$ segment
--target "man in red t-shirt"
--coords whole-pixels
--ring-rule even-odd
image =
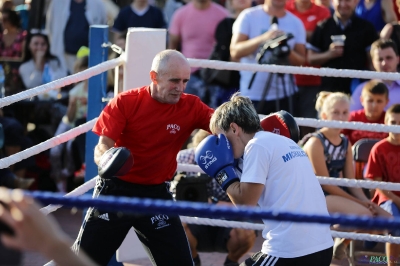
[[[378,80],[371,80],[364,85],[360,98],[360,102],[362,103],[363,109],[361,110],[354,111],[350,113],[349,122],[358,122],[371,123],[384,124],[385,113],[384,109],[388,102],[389,101],[388,96],[389,92],[387,86],[382,82]],[[380,139],[386,138],[389,134],[382,132],[376,132],[361,130],[354,130],[346,129],[341,132],[346,135],[353,146],[358,140],[365,138]]]
[[[98,178],[93,196],[106,195],[172,200],[167,181],[171,180],[177,168],[176,156],[179,151],[193,130],[199,128],[209,131],[209,122],[213,110],[200,101],[197,96],[183,93],[190,76],[190,67],[186,58],[179,52],[172,50],[165,50],[157,55],[154,59],[150,73],[151,85],[126,91],[116,96],[103,110],[93,129],[100,137],[94,153],[94,160],[98,164],[101,157],[106,151],[113,147],[125,147],[129,149],[134,159],[134,165],[126,175],[109,179]],[[178,215],[155,214],[149,215],[137,215],[106,212],[91,208],[87,213],[83,225],[73,248],[78,252],[80,247],[94,260],[101,265],[107,264],[124,239],[130,228],[134,227],[138,237],[149,252],[153,263],[157,265],[194,265],[185,233]]]
[[[317,114],[315,108],[314,108],[317,95],[321,90],[321,77],[317,76],[303,75],[294,75],[296,83],[299,90],[297,95],[295,115],[300,117],[317,118]],[[330,17],[331,14],[328,8],[314,4],[311,0],[292,0],[286,2],[286,9],[295,15],[302,21],[306,31],[307,42],[309,42],[314,31],[318,23]],[[314,128],[306,127],[301,127],[301,131],[302,135],[315,131]],[[307,63],[305,66],[309,66]]]
[[[388,137],[375,144],[370,153],[366,170],[366,178],[377,181],[400,183],[400,134],[390,133]],[[374,202],[397,218],[400,217],[400,191],[387,191],[389,190],[376,189],[374,196],[372,200]],[[385,125],[400,125],[400,104],[394,104],[386,111],[385,120]],[[388,265],[397,265],[394,261],[399,261],[400,245],[398,245],[387,243],[386,249],[389,251],[388,256]],[[394,236],[400,236],[400,230],[396,230],[390,233]]]

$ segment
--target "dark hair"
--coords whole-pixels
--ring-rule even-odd
[[[385,114],[385,120],[384,118],[385,124],[387,124],[391,121],[388,121],[390,113],[391,114],[400,114],[400,104],[394,104],[390,106],[387,110]]]
[[[6,9],[1,11],[2,15],[7,14],[8,16],[8,20],[10,24],[18,28],[21,28],[21,20],[19,15],[16,11],[8,9]]]
[[[382,82],[378,80],[371,80],[364,85],[362,90],[362,94],[366,93],[370,93],[374,95],[382,95],[386,96],[387,99],[388,97],[389,92],[387,86]]]
[[[24,58],[23,62],[26,62],[32,59],[33,57],[32,53],[30,50],[29,45],[30,47],[30,42],[32,41],[33,37],[42,37],[45,41],[48,47],[46,51],[45,56],[46,61],[53,59],[57,60],[58,62],[59,63],[60,63],[58,58],[50,53],[50,45],[48,37],[46,34],[38,32],[33,34],[31,33],[28,34],[25,45],[25,49]]]
[[[391,114],[400,114],[400,104],[394,104],[390,106],[388,110],[387,108],[386,115]]]
[[[214,133],[219,129],[223,130],[224,132],[228,131],[232,122],[236,123],[240,127],[242,128],[243,132],[249,134],[258,132],[263,130],[260,123],[260,119],[256,111],[252,102],[248,97],[242,96],[238,93],[232,95],[230,100],[224,103],[216,109],[212,116],[210,120],[210,130]]]
[[[390,39],[379,39],[372,43],[370,51],[371,56],[372,58],[374,50],[379,49],[381,49],[392,48],[397,56],[399,55],[398,50],[398,48],[395,42],[394,42]]]

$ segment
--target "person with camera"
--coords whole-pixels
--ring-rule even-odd
[[[99,175],[93,196],[105,195],[172,200],[172,196],[169,190],[169,183],[177,168],[176,155],[190,135],[197,128],[208,130],[209,120],[213,111],[196,96],[184,93],[190,74],[190,66],[187,60],[180,52],[173,50],[164,50],[156,55],[153,60],[150,75],[151,85],[130,89],[115,96],[102,111],[92,131],[100,137],[94,152],[94,159],[99,168]],[[97,264],[106,265],[119,247],[130,229],[134,227],[139,239],[146,248],[154,265],[164,266],[177,265],[194,265],[189,246],[179,215],[166,215],[159,213],[140,215],[111,212],[90,208],[86,216],[73,248],[78,253],[83,249]],[[120,158],[120,154],[130,154]]]
[[[193,224],[183,224],[190,246],[194,263],[195,266],[201,266],[201,261],[198,252],[221,252],[228,253],[224,263],[225,266],[238,266],[238,260],[253,247],[256,237],[256,233],[254,230],[250,230],[238,228],[232,228],[212,226]],[[223,191],[216,181],[211,178],[206,181],[205,187],[207,191],[208,201],[210,204],[225,205],[233,205],[225,191]],[[193,136],[192,147],[179,152],[177,156],[177,162],[187,164],[196,164],[194,160],[195,149],[200,142],[210,134],[208,131],[200,130]],[[196,178],[195,173],[187,173],[187,177],[184,178],[189,181]],[[184,198],[180,199],[178,196],[180,187],[176,186],[176,200],[188,200]]]
[[[265,4],[246,9],[238,16],[233,26],[233,34],[230,49],[231,56],[233,60],[240,60],[241,63],[255,63],[299,66],[305,64],[306,47],[306,31],[300,19],[285,10],[286,0],[265,0]],[[249,71],[241,71],[240,90],[241,94],[250,98],[253,102],[258,112],[265,114],[280,110],[285,110],[290,112],[293,107],[292,97],[298,90],[294,82],[292,75],[286,74],[275,74],[263,72],[253,73]],[[281,40],[276,40],[279,36]]]

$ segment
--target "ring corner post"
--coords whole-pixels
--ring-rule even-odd
[[[91,25],[89,33],[89,68],[104,62],[108,59],[108,46],[102,44],[108,44],[108,37],[109,27],[106,25]],[[88,98],[87,121],[94,119],[99,116],[104,106],[102,99],[106,92],[107,82],[107,71],[100,74],[89,78],[88,85]],[[93,158],[94,154],[94,149],[98,142],[99,137],[91,131],[88,131],[86,135],[85,160],[86,167],[85,178],[85,183],[97,175],[98,170]],[[91,190],[86,193],[91,193]]]
[[[103,62],[107,61],[108,57],[109,27],[106,25],[91,25],[89,33],[89,68],[97,65]],[[102,100],[105,97],[107,89],[107,71],[100,74],[89,78],[88,89],[88,99],[87,122],[98,117],[105,105]],[[94,153],[94,149],[98,142],[99,137],[91,131],[87,131],[86,137],[85,163],[86,165],[85,182],[98,175],[98,168],[93,159]],[[115,254],[109,263],[109,265],[123,265],[116,261],[116,256]],[[93,191],[91,190],[86,193],[90,193]]]

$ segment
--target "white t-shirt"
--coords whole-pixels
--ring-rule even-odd
[[[264,11],[262,4],[254,7],[246,9],[240,13],[233,26],[233,33],[247,35],[249,39],[252,39],[263,34],[270,29],[271,23],[271,16]],[[291,13],[286,10],[286,14],[283,18],[278,18],[278,29],[295,36],[287,42],[290,48],[293,49],[296,44],[306,44],[306,32],[301,20]],[[241,76],[240,83],[240,89],[241,95],[246,96],[253,100],[260,101],[266,83],[268,79],[269,73],[265,72],[257,72],[250,90],[248,89],[253,72],[247,71],[240,71]],[[290,80],[291,76],[289,75],[284,75],[285,90],[280,79],[277,79],[278,75],[274,75],[271,81],[271,85],[265,100],[273,100],[287,97],[298,91],[297,87],[294,83],[294,80]],[[240,59],[240,63],[250,63],[255,64],[258,50],[254,52],[254,53]],[[267,51],[264,58],[268,58],[271,54]],[[293,84],[290,88],[289,84]]]
[[[253,139],[249,141],[245,148],[243,164],[243,171],[240,182],[257,183],[266,185],[257,204],[263,209],[305,214],[328,215],[326,201],[321,187],[314,173],[310,162],[305,152],[294,142],[290,139],[273,133],[261,131],[256,133]],[[272,256],[284,258],[294,258],[314,253],[334,246],[329,225],[325,225],[264,220],[265,227],[262,234],[265,239],[261,252]]]

